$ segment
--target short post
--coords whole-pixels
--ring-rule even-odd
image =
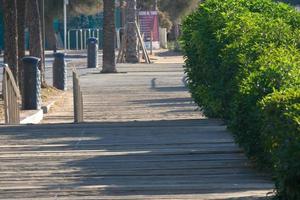
[[[80,31],[80,49],[83,50],[83,32],[81,28]]]
[[[71,43],[70,36],[70,30],[69,30],[67,35],[68,39],[68,50],[70,50],[71,49],[70,44]]]
[[[63,53],[56,53],[54,54],[53,71],[53,86],[58,89],[61,90],[66,91],[67,89],[67,65],[65,61],[65,54]]]
[[[87,54],[88,62],[88,68],[97,68],[98,64],[98,39],[93,37],[88,39],[88,47],[87,52],[88,56]]]
[[[79,50],[79,33],[77,29],[76,32],[76,50]]]
[[[22,97],[23,99],[23,109],[26,110],[39,110],[41,107],[41,77],[39,67],[40,63],[40,59],[35,57],[34,57],[27,56],[22,59],[23,65],[23,83],[24,81],[23,92],[24,92]]]
[[[83,49],[86,49],[86,31],[87,30],[83,29]]]

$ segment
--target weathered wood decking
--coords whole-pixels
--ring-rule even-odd
[[[105,124],[101,123],[82,125],[49,125],[29,127],[19,127],[1,128],[0,157],[0,199],[117,199],[227,199],[226,197],[264,196],[273,187],[267,177],[254,171],[250,166],[245,156],[235,144],[225,128],[220,122],[208,120],[184,120],[182,121],[148,122],[141,122]]]
[[[0,199],[45,200],[55,199],[70,200],[99,199],[127,199],[153,200],[162,199],[189,199],[193,200],[212,199],[242,199],[240,200],[264,198],[268,192],[272,191],[273,185],[268,176],[259,173],[252,168],[243,153],[234,142],[233,138],[221,121],[204,119],[200,112],[196,111],[182,80],[183,73],[179,65],[167,65],[142,66],[136,65],[125,68],[128,73],[111,75],[90,74],[82,77],[81,81],[84,90],[85,110],[85,117],[90,123],[78,125],[67,124],[12,127],[0,127]],[[44,122],[53,122],[56,116],[67,121],[70,116],[65,116],[61,113],[57,112],[50,115]],[[64,105],[66,109],[72,106]]]

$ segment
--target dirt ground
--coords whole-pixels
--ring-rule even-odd
[[[47,87],[49,88],[43,88],[42,91],[42,102],[45,102],[49,101],[54,98],[58,96],[61,96],[63,92],[52,87]],[[4,101],[3,103],[2,95],[0,95],[0,121],[4,121]]]
[[[50,87],[44,88],[42,90],[42,102],[46,102],[50,99],[56,96],[58,96],[63,92],[53,87],[48,86]]]

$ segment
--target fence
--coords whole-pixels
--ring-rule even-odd
[[[74,121],[75,123],[79,123],[83,122],[83,97],[80,84],[78,75],[74,69],[73,72],[73,95],[74,113]]]
[[[97,38],[98,39],[98,43],[99,49],[102,49],[103,47],[103,29],[69,29],[67,35],[67,47],[70,51],[71,49],[76,50],[82,50],[87,49],[87,42],[88,38],[93,37]],[[119,48],[120,46],[120,31],[124,28],[119,28],[117,29],[116,30],[116,47]]]
[[[11,71],[7,65],[4,66],[3,81],[3,92],[5,120],[5,124],[9,124],[11,125],[16,124],[20,124],[20,100],[21,98],[20,93],[15,80]]]
[[[68,31],[67,39],[68,37],[68,49],[71,49],[82,50],[87,48],[87,39],[91,37],[94,37],[98,39],[99,43],[99,47],[102,47],[102,41],[101,39],[103,34],[103,30],[101,29],[72,29]]]

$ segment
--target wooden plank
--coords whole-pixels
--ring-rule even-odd
[[[5,68],[4,70],[3,79],[3,96],[4,104],[5,120],[5,124],[9,124],[9,110],[8,95],[9,95],[8,92],[8,79]]]
[[[13,75],[11,71],[7,65],[4,67],[4,68],[8,77],[8,80],[9,78],[11,84],[12,84],[13,89],[18,98],[19,98],[21,97],[18,86],[17,85]]]
[[[45,192],[45,189],[49,191],[56,192],[88,192],[95,191],[102,192],[106,191],[106,193],[113,194],[121,193],[124,195],[132,193],[137,193],[149,191],[153,191],[149,195],[154,194],[163,193],[163,194],[171,192],[181,194],[187,192],[198,191],[197,193],[201,194],[201,192],[223,192],[227,191],[262,190],[266,191],[271,189],[273,184],[265,183],[259,184],[255,183],[235,184],[217,184],[213,183],[205,184],[207,183],[198,184],[200,183],[190,184],[178,184],[174,183],[166,184],[158,184],[136,185],[129,183],[125,185],[113,185],[97,184],[85,185],[76,183],[78,184],[66,185],[61,185],[53,186],[50,188],[45,188],[46,185],[35,185],[25,184],[18,186],[14,186],[0,187],[0,191],[13,191],[16,193],[20,192],[23,193],[27,190],[32,190],[35,192]]]
[[[252,199],[253,195],[257,194],[255,200],[261,199],[259,200],[266,199],[262,197],[269,191],[260,190],[258,191],[239,192],[235,192],[228,194],[219,192],[203,194],[200,198],[198,194],[180,194],[174,195],[176,194],[165,195],[161,194],[153,195],[126,195],[126,196],[118,194],[113,194],[109,195],[103,194],[101,196],[94,191],[90,193],[84,193],[86,194],[79,193],[75,193],[75,192],[70,195],[66,196],[62,194],[60,195],[59,200],[96,200],[94,199],[101,200],[139,200],[167,200],[165,199],[180,200],[184,199],[187,200],[213,200],[236,199]],[[23,195],[22,200],[32,200],[32,198],[37,198],[40,200],[54,200],[50,196],[54,196],[56,194],[50,193],[48,197],[45,193],[32,193],[30,197],[26,196],[25,199]]]
[[[148,54],[143,40],[142,37],[141,33],[137,24],[138,23],[133,22],[135,26],[135,27],[138,37],[139,42],[141,43],[143,54],[145,58],[146,63],[149,64],[151,63],[150,59]]]
[[[74,115],[74,122],[76,123],[78,122],[77,118],[78,120],[78,111],[77,102],[78,90],[77,86],[78,87],[76,78],[76,74],[74,70],[73,73],[73,77],[72,75],[73,79],[73,99]]]
[[[12,73],[7,65],[5,65],[4,68],[3,73],[4,71],[3,78],[3,95],[4,101],[5,119],[5,123],[8,124],[19,124],[20,122],[19,109],[19,105],[20,93],[13,76]]]
[[[80,95],[80,107],[81,113],[80,118],[80,122],[83,122],[84,120],[84,114],[83,105],[84,107],[83,100],[83,94],[81,90]]]
[[[79,78],[74,69],[73,72],[73,98],[74,116],[74,121],[75,123],[79,123],[83,122],[83,96],[80,85]]]

